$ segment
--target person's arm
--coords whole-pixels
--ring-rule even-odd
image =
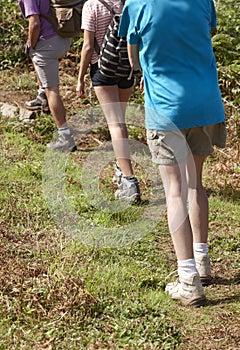
[[[130,64],[134,72],[135,71],[141,71],[141,67],[139,57],[139,45],[137,44],[132,44],[128,43],[128,55]]]
[[[128,55],[130,64],[132,68],[132,72],[133,76],[137,77],[141,77],[140,82],[140,91],[143,92],[144,88],[143,76],[142,78],[141,75],[141,66],[139,56],[139,44],[132,44],[128,43]],[[136,84],[136,81],[135,82]]]
[[[85,87],[84,78],[90,63],[91,62],[91,58],[93,54],[94,50],[94,41],[95,33],[90,31],[84,30],[84,41],[81,53],[80,68],[79,70],[78,81],[76,89],[77,94],[80,98],[84,98],[85,96]]]
[[[32,15],[28,17],[28,23],[29,21],[28,28],[28,38],[27,42],[29,47],[34,48],[35,48],[37,42],[39,37],[40,31],[40,20],[39,15]]]
[[[216,10],[215,5],[213,0],[211,0],[211,36],[214,36],[217,32],[217,21]]]

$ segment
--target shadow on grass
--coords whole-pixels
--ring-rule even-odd
[[[240,292],[239,292],[236,294],[232,295],[221,298],[210,300],[208,298],[207,305],[209,305],[210,306],[222,304],[239,303],[240,301]],[[240,273],[237,273],[236,275],[229,279],[218,277],[213,278],[211,282],[211,285],[221,285],[225,286],[240,285]]]
[[[212,278],[211,284],[220,285],[239,285],[240,283],[240,273],[237,273],[237,274],[232,277],[233,278],[227,279],[219,277],[215,276],[217,277]]]
[[[218,196],[230,200],[234,202],[238,202],[240,199],[240,191],[233,188],[229,185],[225,185],[223,188],[219,189],[214,189],[206,187],[205,187],[208,197],[211,196]]]
[[[225,304],[238,303],[240,302],[240,295],[233,295],[229,296],[212,300],[211,299],[207,299],[207,306],[212,306],[221,304]]]

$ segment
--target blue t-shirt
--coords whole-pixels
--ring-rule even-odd
[[[23,17],[26,18],[32,15],[39,15],[43,14],[49,16],[51,15],[50,6],[50,0],[43,0],[45,1],[37,0],[18,0],[18,1]],[[50,38],[56,35],[56,33],[54,29],[52,24],[44,18],[40,16],[40,31],[39,40],[45,40]]]
[[[128,0],[124,7],[120,25],[119,34],[127,37],[128,42],[132,44],[139,44],[140,60],[143,72],[145,97],[146,116],[146,128],[151,129],[171,129],[171,123],[179,129],[203,126],[219,123],[225,121],[225,114],[218,83],[216,64],[211,41],[211,28],[216,26],[216,16],[213,1],[209,0]]]

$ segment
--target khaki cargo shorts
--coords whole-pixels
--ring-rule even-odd
[[[32,60],[34,64],[35,69],[43,87],[53,87],[59,85],[59,59],[63,57],[69,49],[71,44],[71,38],[63,38],[57,35],[46,40],[40,40],[34,49],[31,48],[29,53]]]
[[[147,130],[147,141],[152,157],[152,161],[157,164],[172,164],[179,163],[185,160],[191,152],[194,155],[210,155],[214,150],[213,145],[224,149],[226,142],[226,127],[224,122],[202,127],[189,128],[178,130]]]

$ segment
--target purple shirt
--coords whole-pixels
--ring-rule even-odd
[[[18,0],[19,6],[20,6],[23,17],[26,18],[32,15],[40,15],[42,14],[51,16],[50,4],[49,0],[40,1],[42,0]],[[45,40],[50,38],[56,35],[56,33],[51,23],[50,24],[47,20],[40,16],[40,31],[39,40]]]

